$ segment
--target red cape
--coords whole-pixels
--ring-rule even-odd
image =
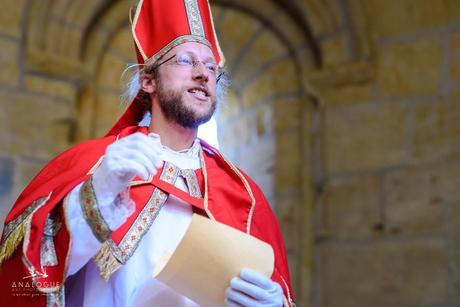
[[[89,178],[91,169],[97,165],[104,153],[107,146],[114,142],[119,137],[124,137],[138,131],[147,133],[147,128],[134,126],[121,130],[117,127],[111,130],[111,134],[103,138],[84,142],[66,151],[55,158],[37,175],[21,194],[6,218],[0,250],[1,263],[0,272],[0,291],[6,305],[22,306],[33,304],[33,306],[44,306],[50,295],[55,295],[64,283],[70,246],[70,237],[65,222],[62,202],[64,198],[75,186]],[[272,278],[282,286],[286,298],[293,299],[283,241],[277,221],[260,188],[245,174],[230,163],[214,148],[202,141],[205,162],[208,181],[208,198],[209,210],[216,220],[250,234],[270,244],[273,248],[275,255],[275,268]],[[41,267],[40,262],[40,246],[47,217],[50,213],[60,221],[62,226],[54,239],[58,261],[58,266]],[[15,296],[13,288],[18,286],[18,282],[31,282],[33,279],[36,283],[38,292],[33,295],[30,290],[26,296]],[[28,279],[34,272],[39,274]],[[40,198],[45,201],[36,203]],[[48,297],[43,293],[51,293]]]

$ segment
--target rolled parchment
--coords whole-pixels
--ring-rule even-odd
[[[239,275],[242,268],[250,268],[271,278],[274,267],[274,252],[270,245],[254,237],[221,223],[194,214],[189,228],[174,253],[153,275],[174,290],[201,305],[206,307],[223,306],[225,298],[225,290],[229,287],[229,283],[232,278]]]

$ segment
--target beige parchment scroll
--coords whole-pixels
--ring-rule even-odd
[[[164,266],[154,273],[154,277],[158,279],[173,289],[204,307],[223,306],[225,298],[225,291],[233,277],[238,276],[242,268],[251,268],[269,277],[271,276],[274,268],[274,255],[272,247],[268,244],[254,237],[221,223],[193,214],[192,222],[182,240],[174,253]]]

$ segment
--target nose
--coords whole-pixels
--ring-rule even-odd
[[[195,65],[193,67],[193,79],[196,80],[201,80],[205,82],[207,82],[209,79],[209,72],[206,68],[203,62],[199,61],[197,61]]]

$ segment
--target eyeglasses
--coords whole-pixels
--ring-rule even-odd
[[[196,59],[194,55],[188,52],[178,52],[165,60],[157,64],[156,67],[158,67],[171,60],[175,57],[175,63],[181,66],[185,66],[189,67],[194,68],[198,67],[199,63],[202,63],[206,69],[212,76],[216,77],[216,81],[218,81],[222,75],[219,71],[219,68],[217,64],[213,62],[204,62],[200,60]]]

